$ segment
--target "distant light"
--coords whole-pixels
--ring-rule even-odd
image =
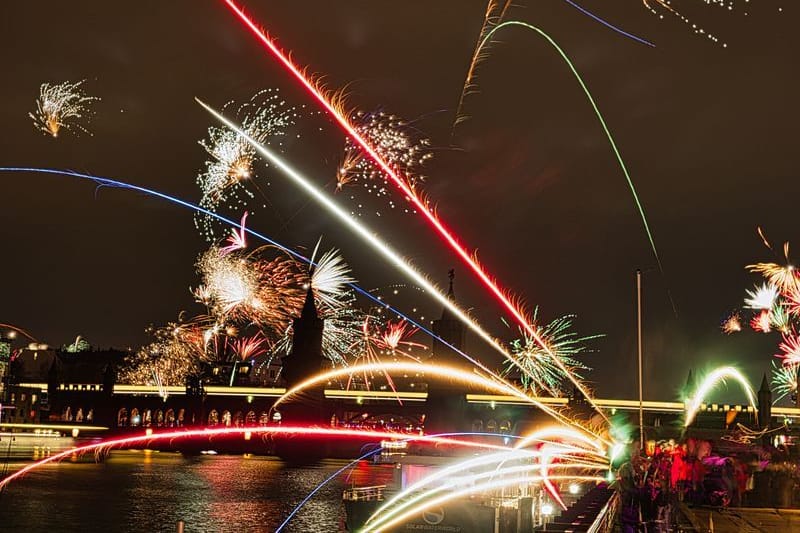
[[[73,428],[71,433],[73,438],[77,438],[79,436],[79,432],[80,432],[79,428]]]
[[[7,338],[10,339],[15,339],[17,335],[18,334],[14,331],[9,331],[7,335]]]
[[[541,510],[542,514],[546,516],[549,516],[553,514],[554,510],[553,505],[549,503],[546,503],[542,505]]]
[[[147,428],[145,432],[146,437],[147,436],[151,436],[153,433],[153,432],[152,428]]]
[[[252,432],[250,431],[245,431],[244,434],[244,440],[247,441],[251,440],[252,434]]]
[[[569,485],[569,493],[574,495],[578,493],[579,491],[579,487],[577,484],[573,483]]]

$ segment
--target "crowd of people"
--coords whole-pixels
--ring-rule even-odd
[[[621,516],[622,528],[625,533],[637,531],[670,531],[674,522],[674,511],[677,503],[682,501],[697,505],[726,506],[730,505],[741,506],[748,492],[753,489],[753,475],[758,466],[758,457],[712,455],[711,442],[689,438],[684,444],[677,444],[672,441],[659,443],[646,454],[640,454],[636,445],[630,460],[619,467],[617,478],[621,501]]]

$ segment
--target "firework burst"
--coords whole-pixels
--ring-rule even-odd
[[[234,339],[230,344],[233,354],[237,359],[242,361],[251,360],[267,353],[269,346],[269,340],[260,332],[251,337],[245,337]]]
[[[350,276],[351,270],[337,250],[332,249],[322,255],[313,268],[311,275],[311,285],[316,300],[326,307],[333,309],[346,305],[351,299],[352,290],[348,286],[356,280]]]
[[[772,323],[771,314],[769,310],[763,310],[751,319],[750,324],[751,328],[755,331],[764,333],[768,333],[772,331]]]
[[[408,123],[395,116],[380,111],[372,113],[357,112],[350,118],[357,132],[373,146],[380,157],[401,174],[409,189],[413,190],[425,179],[421,172],[423,167],[432,157],[430,142]],[[362,185],[363,192],[387,201],[392,210],[398,206],[391,197],[392,187],[382,170],[369,157],[364,157],[360,147],[347,139],[344,157],[337,174],[337,191],[347,186]],[[406,213],[415,212],[413,208],[409,206],[404,208]],[[355,193],[350,199],[357,201]]]
[[[219,248],[213,247],[200,257],[196,266],[204,283],[193,292],[198,300],[209,308],[210,312],[217,317],[219,323],[238,322],[251,323],[271,332],[285,332],[293,312],[302,304],[302,286],[303,274],[296,262],[282,255],[272,259],[261,257],[270,247],[261,248],[248,255],[231,253],[225,254]]]
[[[797,291],[800,284],[798,278],[798,274],[792,264],[782,265],[774,263],[757,263],[746,267],[751,272],[758,273],[764,276],[768,281],[772,285],[782,292],[790,292]]]
[[[240,226],[238,229],[232,228],[231,233],[227,239],[228,244],[220,249],[222,254],[227,254],[238,250],[242,250],[247,247],[246,238],[246,228],[245,224],[248,213],[246,210],[241,219]]]
[[[747,308],[759,310],[768,310],[773,308],[778,297],[779,293],[778,288],[771,284],[765,283],[758,287],[758,286],[752,291],[746,289],[747,297],[744,302]]]
[[[198,175],[197,179],[202,195],[200,206],[215,212],[221,205],[232,203],[236,207],[241,207],[250,199],[254,198],[254,194],[245,187],[245,183],[255,177],[254,163],[256,155],[254,148],[242,136],[228,128],[210,126],[208,130],[208,138],[198,141],[210,158],[205,164],[205,170]],[[297,109],[286,105],[276,90],[266,89],[257,93],[247,102],[235,108],[235,113],[242,125],[242,129],[251,137],[264,144],[270,144],[271,140],[285,135],[287,129],[293,125],[297,117]],[[195,222],[199,230],[210,240],[214,240],[214,228],[210,217],[198,215]],[[230,110],[235,105],[230,101],[225,107]]]
[[[57,84],[43,83],[40,88],[40,95],[36,102],[38,110],[29,114],[37,128],[46,134],[57,137],[62,130],[76,129],[88,134],[88,130],[80,123],[80,119],[87,119],[91,115],[90,104],[101,99],[97,97],[87,96],[80,87],[86,80],[76,82],[65,82]]]
[[[543,349],[540,344],[524,330],[520,330],[522,337],[511,342],[511,352],[516,362],[525,370],[519,377],[524,389],[536,394],[542,390],[554,396],[558,396],[564,392],[564,373],[560,370],[561,365],[567,367],[575,375],[590,368],[576,357],[588,351],[586,342],[604,336],[602,335],[580,336],[572,330],[574,315],[568,315],[557,318],[543,326],[536,324],[538,309],[536,309],[531,322],[541,339],[545,341],[550,349],[550,353]],[[505,376],[515,373],[516,367],[506,362]],[[554,362],[552,356],[558,357],[561,364]]]
[[[788,366],[793,366],[800,365],[800,339],[795,331],[792,331],[782,334],[782,340],[778,347],[780,352],[774,355],[783,361],[783,365]]]
[[[722,331],[727,334],[731,334],[736,333],[742,331],[741,315],[737,312],[734,312],[724,321],[721,327]]]
[[[160,328],[149,328],[154,340],[127,358],[119,377],[121,383],[140,385],[157,385],[164,395],[167,387],[185,385],[187,376],[199,371],[199,362],[205,358],[205,348],[202,338],[202,323],[196,322],[187,324],[175,322]]]
[[[772,364],[772,376],[771,381],[772,389],[777,395],[774,404],[788,396],[797,393],[798,364],[778,365],[773,359]]]

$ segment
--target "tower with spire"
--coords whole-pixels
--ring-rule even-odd
[[[426,402],[426,413],[425,430],[429,433],[440,433],[465,430],[466,425],[466,405],[465,390],[463,386],[440,380],[431,380],[428,384],[428,396]],[[432,348],[432,362],[449,366],[466,367],[472,365],[468,361],[450,347],[446,343],[459,350],[464,350],[464,329],[462,323],[445,307],[442,312],[441,318],[433,322],[432,329],[436,336],[440,337],[445,343],[434,337]],[[452,268],[448,273],[449,280],[448,299],[455,302],[453,283],[455,273]]]
[[[322,350],[322,338],[324,326],[324,319],[320,318],[314,300],[313,288],[309,285],[300,316],[293,319],[293,336],[291,352],[283,360],[283,374],[287,387],[291,387],[307,379],[320,371],[324,360]]]
[[[761,384],[757,394],[758,404],[758,423],[761,428],[768,429],[771,424],[771,420],[772,394],[769,385],[766,373],[764,373]]]
[[[446,306],[442,311],[441,318],[433,322],[432,329],[436,336],[440,338],[458,350],[463,350],[464,346],[464,326],[450,311]],[[442,342],[438,339],[434,337],[432,348],[432,356],[435,362],[447,363],[462,367],[466,362],[463,358],[446,344]],[[455,302],[454,288],[453,283],[455,275],[454,269],[448,270],[449,284],[449,288],[447,293],[447,297],[450,301]]]

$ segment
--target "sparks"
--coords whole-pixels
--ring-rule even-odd
[[[213,127],[208,128],[208,138],[198,141],[210,158],[205,164],[205,169],[196,178],[202,194],[200,206],[213,211],[230,202],[235,207],[240,207],[243,203],[242,197],[252,199],[255,195],[244,185],[256,175],[254,167],[255,150],[241,136],[226,128]],[[280,146],[280,140],[294,123],[297,113],[295,109],[286,105],[277,92],[270,89],[265,89],[255,94],[250,100],[239,106],[233,111],[242,125],[243,130],[263,144],[275,142]],[[215,234],[211,218],[199,214],[195,221],[198,228],[212,242]],[[224,108],[233,110],[234,104],[229,102]]]
[[[742,331],[741,317],[739,313],[735,312],[728,317],[723,323],[721,327],[722,331],[727,334],[731,334]]]
[[[756,417],[758,413],[757,404],[753,390],[746,378],[736,369],[732,367],[721,367],[716,369],[712,372],[704,379],[693,393],[690,399],[686,404],[686,415],[684,425],[686,427],[690,426],[706,397],[714,388],[719,383],[724,383],[726,378],[731,378],[739,384],[745,393],[749,402],[753,409]]]
[[[46,134],[57,137],[62,129],[67,130],[76,129],[86,133],[90,133],[79,121],[87,118],[92,114],[89,106],[92,102],[99,101],[98,97],[87,96],[80,87],[86,80],[76,82],[65,82],[57,84],[43,83],[40,88],[40,95],[36,102],[38,110],[29,114],[37,128]]]
[[[782,359],[784,365],[796,365],[800,364],[800,338],[795,331],[790,331],[790,332],[782,334],[782,340],[778,347],[780,351],[779,353],[775,354],[775,357]]]
[[[772,323],[771,314],[769,310],[763,310],[753,318],[750,323],[751,328],[755,331],[764,333],[768,333],[772,331]]]
[[[248,214],[246,210],[241,219],[240,225],[238,229],[232,228],[231,233],[227,239],[228,245],[224,246],[220,250],[223,255],[239,250],[247,248],[246,239],[245,225]]]
[[[746,290],[747,296],[744,302],[746,307],[751,309],[764,310],[772,309],[778,297],[779,292],[777,287],[771,284],[765,283],[760,286],[757,286],[754,291]]]
[[[226,4],[250,29],[253,33],[322,106],[333,116],[347,134],[390,179],[411,202],[414,207],[422,214],[450,246],[473,271],[524,328],[539,342],[545,350],[549,350],[530,326],[523,313],[498,286],[465,248],[459,244],[453,235],[438,218],[424,200],[410,188],[406,180],[402,178],[354,128],[347,119],[340,106],[336,105],[321,92],[287,56],[281,52],[270,38],[256,26],[232,0],[225,0]],[[571,374],[567,367],[560,368],[575,386],[602,417],[606,418],[605,414],[597,407],[588,391],[580,381]],[[508,358],[508,354],[489,336],[461,312],[453,312],[467,323],[475,331]],[[207,110],[236,131],[243,132],[217,113],[201,103]],[[261,146],[258,150],[274,163],[276,158]],[[416,280],[420,286],[433,289],[424,279],[422,284]],[[279,167],[286,170],[286,164],[280,164]],[[449,300],[445,297],[445,305],[449,305]],[[557,358],[552,358],[560,365]],[[415,273],[415,278],[421,277]]]

